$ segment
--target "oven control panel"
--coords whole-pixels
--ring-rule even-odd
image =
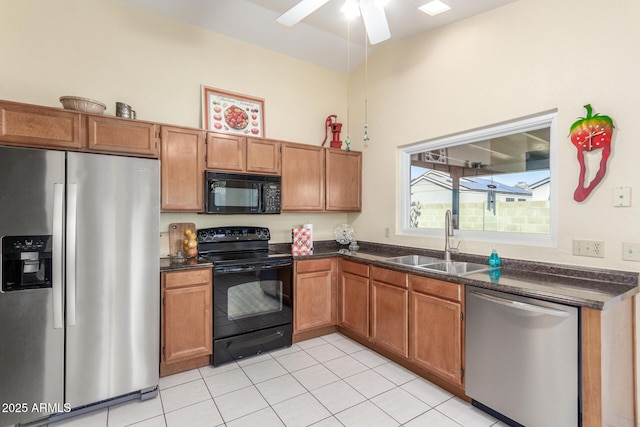
[[[247,241],[268,241],[270,238],[270,233],[268,228],[262,227],[218,227],[214,228],[200,229],[197,232],[197,238],[199,243],[218,242]]]

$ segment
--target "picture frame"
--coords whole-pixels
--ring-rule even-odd
[[[264,99],[220,89],[213,87],[202,85],[202,125],[204,129],[216,132],[253,137],[265,137],[265,122]]]

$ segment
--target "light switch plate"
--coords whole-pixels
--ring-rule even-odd
[[[613,190],[612,204],[616,207],[627,207],[631,206],[631,187],[614,187]]]
[[[636,261],[640,261],[640,243],[627,243],[623,242],[623,260]]]

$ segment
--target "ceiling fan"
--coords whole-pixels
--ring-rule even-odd
[[[343,9],[344,14],[353,13],[356,17],[358,12],[362,17],[370,44],[374,45],[390,38],[390,33],[384,9],[382,0],[345,0],[345,5]],[[302,0],[278,17],[276,21],[281,24],[286,26],[291,27],[298,23],[328,2],[330,0]]]

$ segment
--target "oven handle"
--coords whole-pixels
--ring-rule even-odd
[[[215,275],[235,273],[242,272],[249,272],[263,270],[267,270],[276,269],[284,267],[291,266],[293,261],[288,260],[270,264],[257,264],[237,266],[232,266],[226,267],[222,266],[216,267],[214,265],[214,273]]]
[[[509,299],[502,298],[472,290],[470,293],[479,298],[498,304],[524,311],[532,312],[534,313],[559,317],[569,317],[570,313],[564,311],[532,304]]]
[[[242,266],[240,267],[214,267],[214,274],[216,275],[223,274],[227,274],[240,272],[244,272],[255,271],[257,267],[253,266]]]

